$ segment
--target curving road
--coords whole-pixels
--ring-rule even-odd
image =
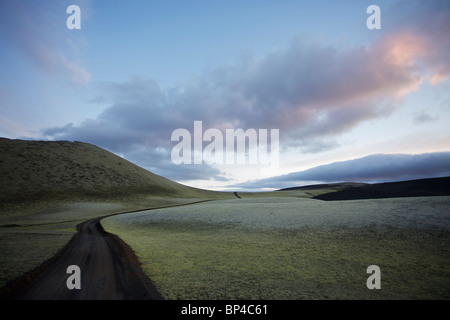
[[[86,221],[77,225],[77,232],[65,248],[58,254],[38,268],[27,273],[6,286],[0,288],[0,300],[6,299],[45,300],[162,300],[162,297],[150,280],[141,269],[138,259],[129,246],[118,237],[105,231],[101,225],[101,219],[115,215],[196,204],[212,200],[200,200],[194,202],[156,207],[111,214]],[[81,289],[68,289],[66,282],[73,273],[67,273],[67,268],[72,265],[77,265],[81,271]]]
[[[20,295],[20,299],[31,300],[124,300],[162,299],[160,295],[150,281],[141,271],[136,258],[129,247],[118,238],[105,232],[99,221],[104,217],[100,217],[82,223],[77,226],[78,231],[68,247],[56,261],[48,266],[31,284],[26,287]],[[81,289],[67,289],[66,280],[71,274],[65,273],[69,265],[76,265],[80,267],[81,273]]]

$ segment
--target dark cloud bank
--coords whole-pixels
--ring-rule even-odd
[[[234,186],[243,189],[255,189],[266,188],[277,189],[301,186],[318,183],[357,182],[371,183],[401,181],[425,178],[440,177],[450,176],[450,152],[439,152],[414,155],[400,154],[378,154],[347,161],[333,163],[312,168],[304,171],[292,173],[276,177],[242,183]]]

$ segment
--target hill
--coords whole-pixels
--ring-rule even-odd
[[[353,200],[364,199],[387,198],[407,197],[430,196],[446,196],[450,195],[450,177],[444,177],[440,178],[434,178],[411,180],[407,181],[393,182],[370,184],[350,185],[338,191],[321,194],[314,197],[315,199],[326,200]]]
[[[364,183],[343,182],[341,183],[319,184],[310,185],[295,187],[284,188],[276,191],[282,191],[303,190],[308,190],[327,189],[334,189],[339,190],[344,189],[350,187],[358,187],[363,185],[367,185]]]
[[[62,141],[39,141],[13,140],[0,138],[0,202],[34,200],[32,199],[46,200],[101,198],[113,199],[139,194],[168,197],[218,197],[219,193],[189,187],[164,178],[148,171],[110,152],[96,146],[87,143]]]

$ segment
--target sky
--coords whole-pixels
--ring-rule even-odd
[[[307,1],[280,1],[258,0],[239,1],[161,0],[106,1],[84,0],[0,0],[0,136],[13,139],[82,141],[104,148],[154,173],[190,186],[216,190],[268,190],[315,183],[349,181],[378,182],[450,175],[450,1],[383,1],[379,0]],[[249,157],[256,150],[267,150],[271,156],[269,163],[258,156],[256,163],[208,162],[207,157],[242,153],[238,147],[227,149],[227,130],[256,132],[256,142],[250,139],[243,152]],[[74,12],[66,10],[71,5],[79,6],[80,29],[67,28]],[[378,5],[380,29],[367,28],[374,12],[367,10],[370,5]],[[177,165],[173,153],[187,160]],[[200,132],[194,130],[195,122],[202,124]],[[267,146],[261,133],[265,130],[268,134]],[[184,135],[173,135],[179,128]],[[202,161],[194,163],[199,154]]]

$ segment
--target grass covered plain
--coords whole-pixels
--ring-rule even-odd
[[[266,197],[214,201],[200,204],[120,215],[103,219],[102,224],[106,230],[118,235],[133,248],[142,263],[143,270],[154,282],[164,299],[450,299],[450,197],[428,197],[326,202],[312,199],[288,197]],[[367,277],[366,270],[369,265],[378,265],[381,270],[381,290],[369,290],[366,285]]]
[[[2,208],[0,218],[0,287],[8,282],[37,267],[52,257],[67,244],[76,232],[76,226],[80,223],[90,219],[110,214],[145,208],[150,208],[175,205],[198,201],[200,199],[182,198],[149,197],[145,198],[128,199],[119,203],[115,202],[94,201],[86,202],[53,202],[46,201],[23,204],[11,205],[6,208]]]

